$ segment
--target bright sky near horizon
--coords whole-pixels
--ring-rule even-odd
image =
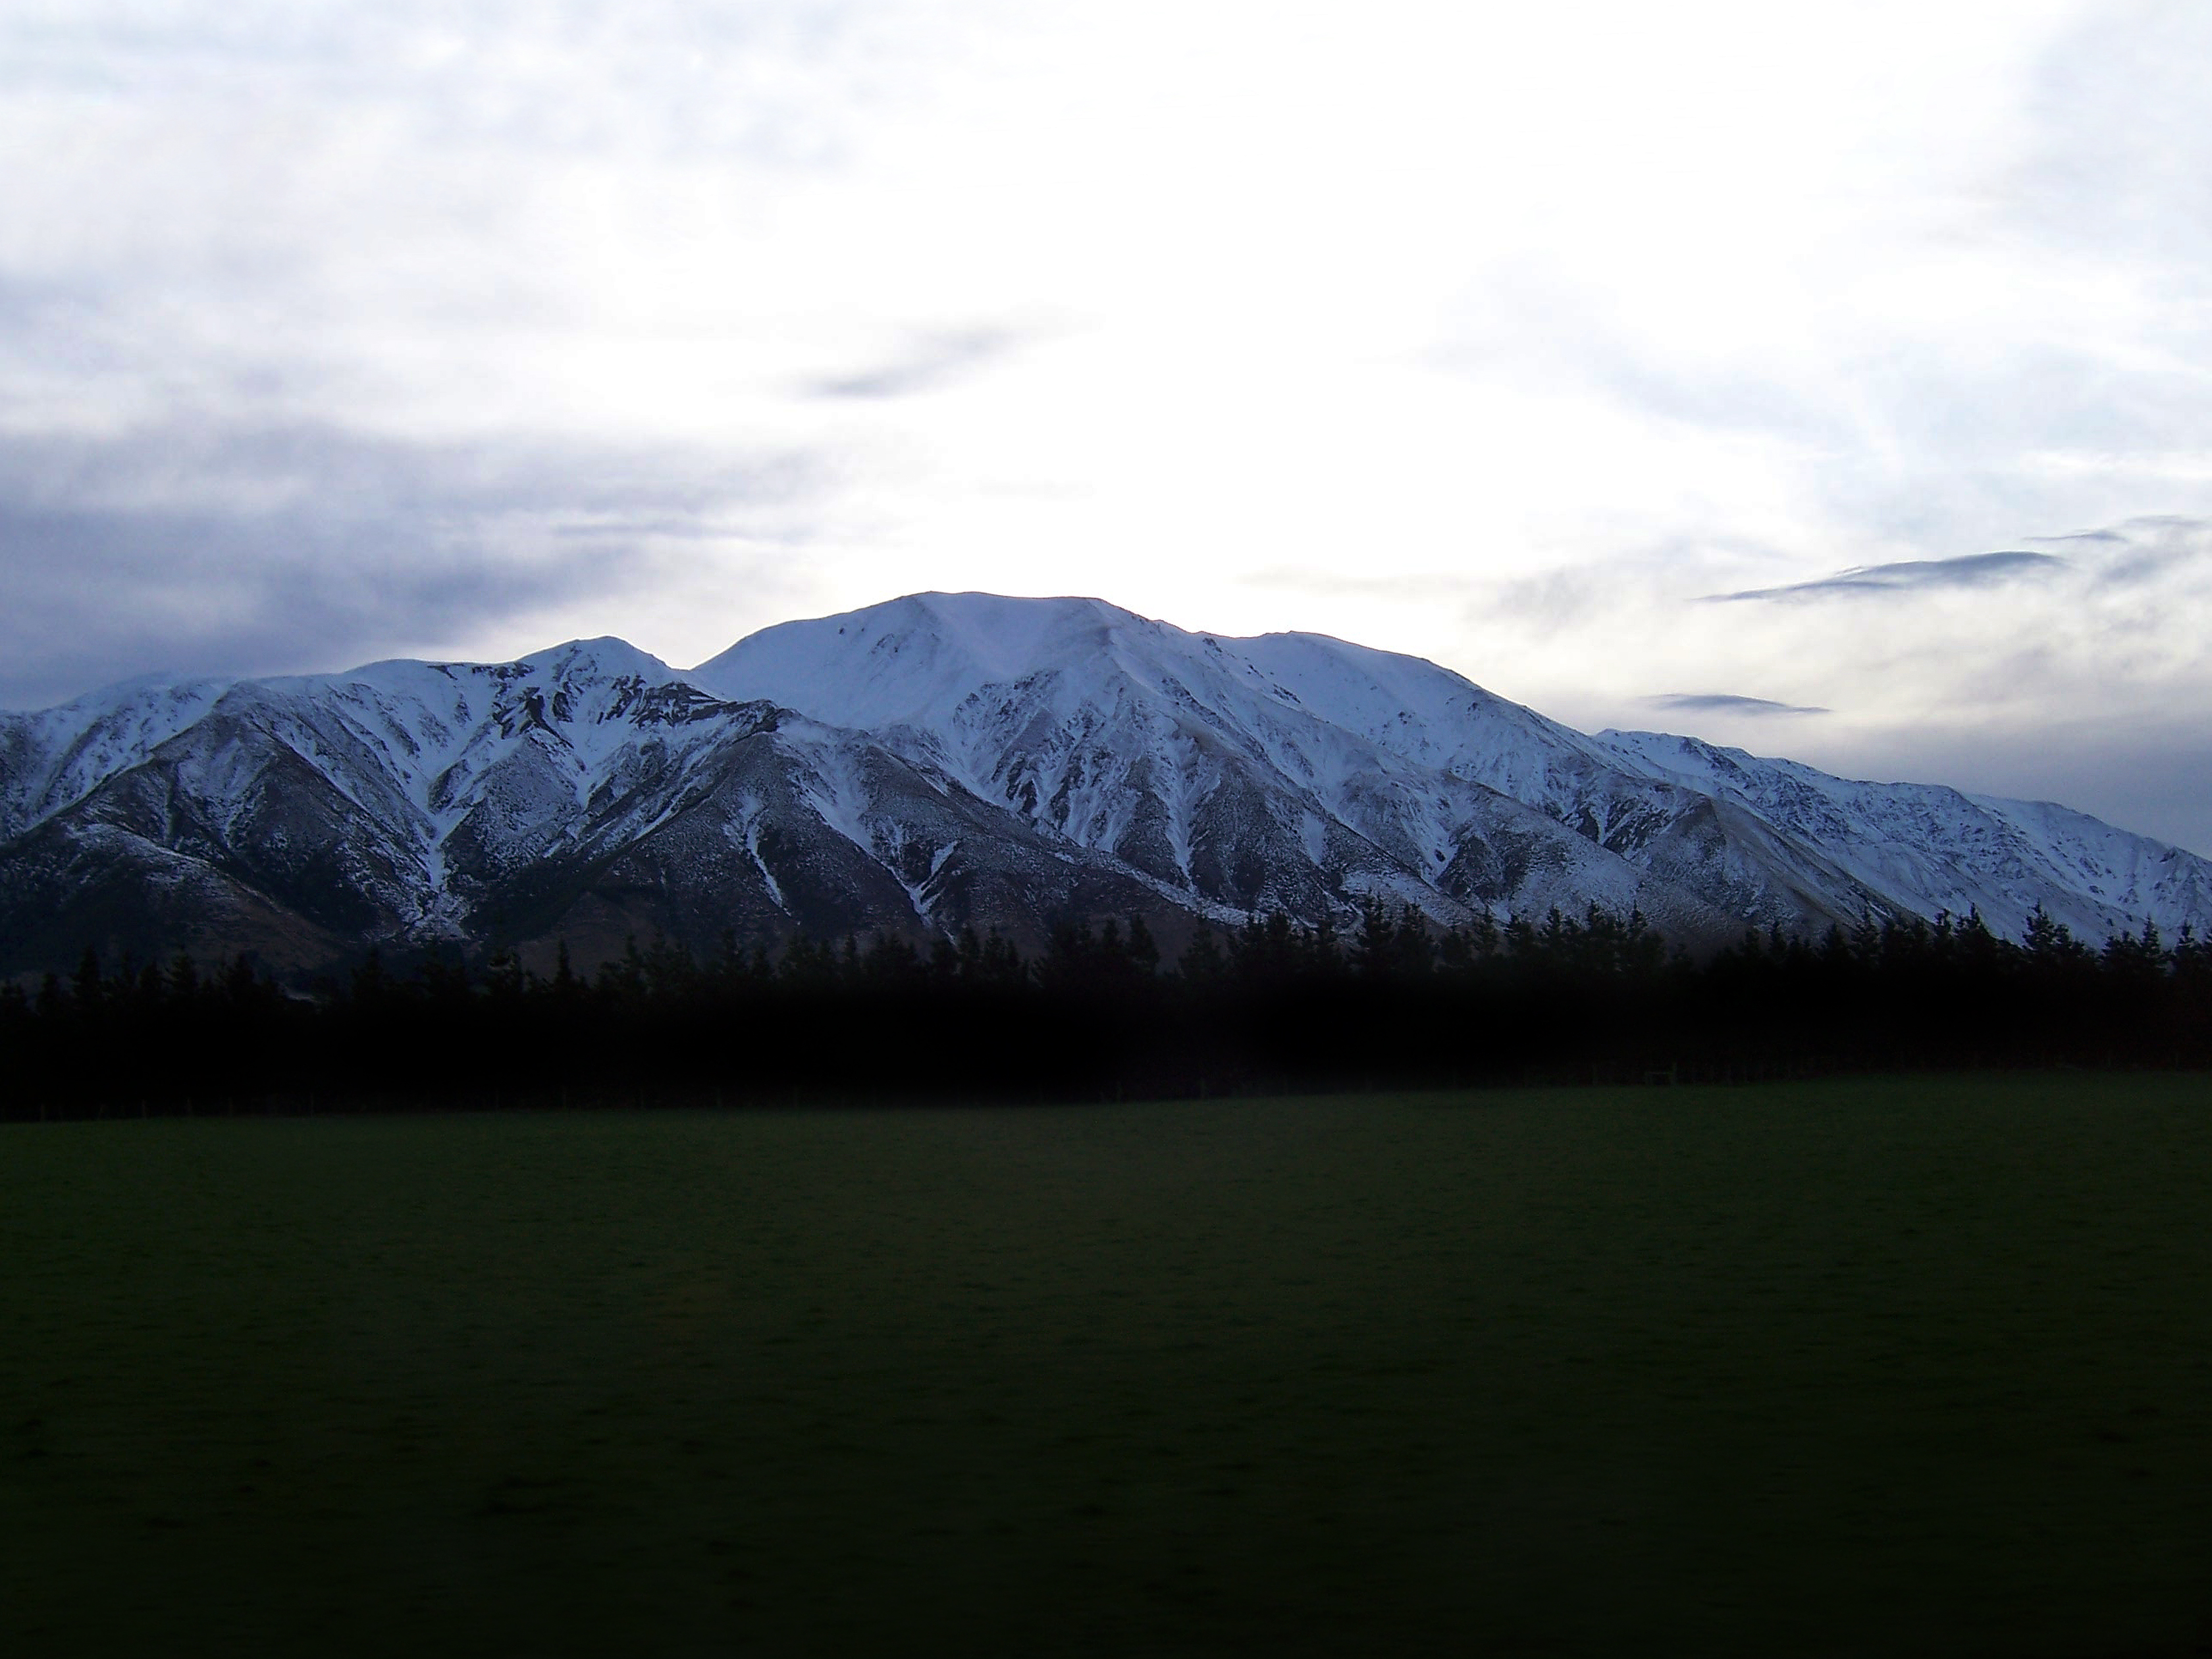
[[[2201,116],[2212,15],[2201,0],[1312,5],[1302,0],[755,0],[750,3],[0,2],[0,701],[33,707],[140,672],[330,670],[385,654],[509,657],[569,635],[612,633],[684,665],[762,625],[928,588],[1094,594],[1194,629],[1312,629],[1432,658],[1571,724],[1677,729],[1846,771],[2052,798],[2212,853],[2212,124]]]

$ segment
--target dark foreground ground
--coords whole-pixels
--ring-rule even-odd
[[[1324,1653],[2155,1655],[2212,1652],[2212,1079],[2076,1075],[1077,1109],[91,1123],[0,1129],[0,1650],[46,1653]]]

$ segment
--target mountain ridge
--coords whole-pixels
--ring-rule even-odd
[[[1059,921],[1143,913],[1166,940],[1273,909],[1311,923],[1375,901],[1413,906],[1439,925],[1562,908],[1634,908],[1693,947],[1771,926],[1793,933],[1976,908],[1998,931],[2017,933],[2037,907],[2087,936],[2212,921],[2212,863],[2063,808],[1917,785],[1866,784],[1663,733],[1577,732],[1432,663],[1314,634],[1194,634],[1094,599],[927,593],[762,629],[689,671],[611,637],[572,641],[504,665],[385,661],[342,673],[247,679],[143,678],[40,712],[0,714],[0,972],[64,965],[87,945],[145,956],[249,950],[301,972],[374,945],[571,946],[588,963],[635,937],[770,945],[792,933],[1001,932],[1033,949]]]

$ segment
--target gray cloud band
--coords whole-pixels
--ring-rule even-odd
[[[805,537],[815,493],[811,465],[803,455],[739,458],[544,443],[404,444],[319,424],[213,432],[165,427],[111,438],[46,437],[0,440],[0,706],[40,707],[154,666],[224,674],[317,669],[436,644],[508,617],[634,587],[672,557],[696,558],[702,539],[716,538],[767,557]]]
[[[1783,715],[1818,715],[1832,712],[1826,707],[1795,705],[1744,695],[1714,693],[1690,694],[1660,694],[1642,699],[1647,706],[1677,712],[1733,714],[1759,716]]]
[[[1705,596],[1710,601],[1721,602],[1822,597],[1835,594],[1897,594],[1941,589],[1981,588],[2067,568],[2069,562],[2056,556],[2029,551],[2008,550],[1935,560],[1900,562],[1853,568],[1812,581]]]

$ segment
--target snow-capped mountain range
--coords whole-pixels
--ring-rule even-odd
[[[917,937],[993,927],[1033,947],[1059,919],[1143,914],[1165,939],[1269,910],[1347,918],[1370,896],[1416,906],[1437,921],[1632,905],[1687,943],[1969,908],[2015,935],[2037,905],[2086,936],[2212,921],[2212,862],[2055,805],[1984,798],[1932,786],[1854,782],[1680,737],[1572,731],[1431,663],[1308,634],[1233,639],[1187,632],[1092,599],[919,594],[848,614],[770,627],[686,672],[613,639],[578,641],[508,665],[382,662],[344,674],[251,680],[142,679],[33,714],[0,714],[0,972],[68,964],[88,944],[148,955],[254,951],[277,967],[313,969],[380,944],[517,945],[540,959],[564,939],[582,964],[660,934],[695,947],[892,930]]]

